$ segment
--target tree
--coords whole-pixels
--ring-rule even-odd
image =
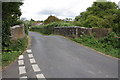
[[[91,27],[100,27],[109,28],[113,28],[114,31],[118,32],[120,31],[119,29],[120,25],[119,27],[120,23],[120,10],[115,2],[94,2],[92,6],[93,7],[86,8],[88,9],[84,12],[80,13],[80,15],[78,16],[76,16],[75,21],[76,22],[78,26]]]
[[[3,48],[6,47],[7,47],[11,44],[9,44],[10,38],[10,27],[16,25],[17,24],[21,24],[20,20],[19,20],[21,15],[20,8],[20,6],[24,3],[20,2],[3,2],[2,5],[2,44]]]
[[[31,19],[30,21],[36,21],[32,19]]]
[[[72,21],[72,18],[66,18],[63,20],[67,22]]]
[[[46,24],[51,23],[52,22],[61,21],[61,20],[54,16],[50,15],[44,22]]]

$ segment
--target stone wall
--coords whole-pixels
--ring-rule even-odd
[[[25,37],[24,25],[16,25],[10,28],[11,34],[11,40],[15,40]]]
[[[97,38],[99,38],[104,37],[108,35],[108,32],[109,34],[112,30],[108,28],[88,28],[82,27],[74,26],[72,27],[55,27],[54,30],[54,34],[62,35],[68,37],[72,38],[79,37],[81,36],[79,35],[91,35],[89,36],[93,35]]]
[[[110,28],[94,28],[93,27],[92,32],[96,38],[99,38],[107,36],[111,31],[112,33],[112,29]]]
[[[54,34],[63,35],[64,36],[71,37],[75,37],[76,35],[76,28],[72,27],[55,27],[54,30]]]

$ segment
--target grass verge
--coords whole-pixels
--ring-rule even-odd
[[[115,43],[118,43],[118,40],[116,39],[114,39],[114,41],[117,41],[113,43],[113,38],[110,42],[110,40],[105,41],[106,38],[102,39],[104,38],[100,39],[95,39],[94,37],[83,35],[85,36],[80,36],[82,37],[71,39],[74,41],[81,44],[92,48],[96,50],[97,51],[101,52],[107,55],[114,56],[112,57],[120,58],[119,50],[120,48],[118,46],[120,45]]]
[[[23,38],[16,41],[12,41],[10,46],[7,48],[2,52],[2,64],[1,64],[3,68],[6,66],[7,66],[18,58],[19,55],[22,54],[27,47],[28,43],[28,37],[27,36]]]

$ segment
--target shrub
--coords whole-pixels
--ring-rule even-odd
[[[13,61],[24,51],[27,46],[28,42],[28,38],[26,37],[21,39],[20,39],[16,41],[12,41],[10,42],[10,46],[9,47],[5,47],[2,53],[2,65],[3,67],[6,66]]]
[[[118,35],[114,32],[111,33],[107,36],[99,40],[99,42],[103,43],[107,43],[109,45],[113,46],[115,48],[120,48],[119,41],[118,37],[117,39]]]
[[[2,14],[2,49],[9,46],[10,45],[9,41],[10,43],[10,36],[9,38],[10,34],[10,27],[15,25],[18,24],[16,25],[21,24],[21,21],[19,20],[21,15],[20,6],[24,3],[20,2],[3,2],[2,5],[2,11],[3,9]]]
[[[53,28],[56,27],[60,27],[69,26],[73,26],[73,24],[66,22],[54,22],[49,24],[38,26],[34,26],[29,30],[39,32],[43,34],[47,34],[48,35],[53,33]]]
[[[95,49],[108,55],[114,56],[115,57],[120,58],[120,54],[118,54],[120,48],[120,44],[119,43],[118,38],[114,38],[119,36],[116,35],[118,34],[112,33],[110,33],[107,37],[99,39],[98,40],[91,36],[84,35],[78,38],[72,39],[75,41],[84,45]]]
[[[13,51],[23,51],[25,49],[28,42],[28,41],[27,37],[19,39],[16,41],[11,41],[11,44],[9,48],[10,49]]]

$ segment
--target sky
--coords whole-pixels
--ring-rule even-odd
[[[94,1],[97,1],[95,0],[24,0],[23,2],[24,4],[19,8],[21,8],[21,12],[22,12],[21,18],[26,18],[24,19],[30,20],[31,18],[35,20],[43,20],[47,19],[48,16],[52,15],[58,17],[60,19],[70,18],[74,19],[75,17],[76,16],[77,16],[82,12],[84,11],[93,4]],[[110,0],[108,1],[116,2],[117,5],[120,0]]]

